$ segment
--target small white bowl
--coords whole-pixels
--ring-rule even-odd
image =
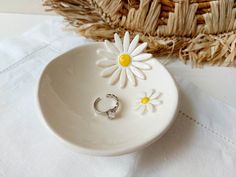
[[[79,152],[94,155],[120,155],[136,151],[150,144],[159,138],[164,134],[173,122],[175,116],[178,108],[178,90],[172,77],[163,65],[155,59],[147,61],[152,66],[152,70],[146,71],[147,80],[138,80],[138,84],[136,87],[129,85],[124,89],[120,89],[118,85],[111,86],[107,83],[109,79],[100,77],[101,68],[97,67],[95,63],[100,58],[95,51],[99,48],[105,48],[104,44],[100,43],[94,43],[78,47],[58,57],[49,63],[43,71],[38,84],[38,103],[44,120],[53,133],[67,144],[77,149]],[[133,110],[133,106],[139,93],[151,89],[155,89],[163,93],[161,99],[164,103],[158,107],[157,111],[143,116],[138,114]],[[100,115],[95,115],[93,108],[93,103],[96,98],[105,96],[108,93],[112,93],[118,96],[121,102],[121,107],[117,119],[109,120],[106,116]]]

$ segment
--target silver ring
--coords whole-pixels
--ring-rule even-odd
[[[100,102],[101,98],[99,97],[95,100],[94,104],[94,108],[95,112],[99,114],[103,114],[108,115],[106,116],[110,119],[114,119],[115,118],[115,114],[117,111],[119,107],[119,101],[118,97],[113,94],[107,94],[106,96],[107,98],[111,98],[115,100],[116,102],[115,106],[113,108],[109,109],[106,111],[102,111],[97,108],[98,102]]]

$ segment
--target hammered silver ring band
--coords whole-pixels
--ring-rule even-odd
[[[106,97],[109,98],[114,99],[116,101],[115,106],[105,111],[102,111],[97,108],[98,103],[101,101],[101,98],[99,97],[96,99],[93,106],[94,106],[94,109],[96,113],[101,114],[108,115],[106,116],[110,119],[114,119],[116,115],[115,115],[119,107],[119,100],[117,96],[113,94],[107,94]]]

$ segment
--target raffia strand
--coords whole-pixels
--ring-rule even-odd
[[[235,50],[236,40],[236,2],[233,0],[119,0],[115,1],[111,0],[45,0],[44,3],[48,10],[53,10],[64,17],[74,28],[74,30],[85,36],[98,40],[103,40],[105,39],[112,40],[115,32],[123,35],[126,30],[130,31],[131,35],[140,34],[142,41],[148,42],[149,45],[147,51],[152,53],[157,56],[172,55],[177,56],[185,62],[190,61],[197,66],[204,64],[204,63],[231,66],[235,66],[236,48]]]

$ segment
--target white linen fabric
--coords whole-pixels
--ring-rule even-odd
[[[46,129],[41,121],[40,115],[36,106],[36,85],[39,78],[40,74],[47,63],[60,54],[76,46],[90,42],[91,41],[70,32],[61,31],[63,24],[60,19],[47,22],[25,33],[16,39],[4,41],[0,44],[0,177],[157,177],[236,177],[236,113],[235,92],[228,89],[235,87],[228,78],[225,83],[229,82],[233,85],[228,87],[227,92],[224,92],[226,98],[223,102],[216,99],[203,92],[191,82],[191,74],[184,75],[182,71],[178,65],[171,64],[169,67],[170,71],[176,76],[180,90],[181,95],[180,110],[174,124],[170,129],[161,139],[145,149],[141,151],[126,155],[115,157],[96,157],[80,154],[66,147],[62,144]],[[234,70],[223,68],[224,72],[235,74]],[[231,106],[225,103],[231,103]],[[234,82],[236,78],[232,78]]]

